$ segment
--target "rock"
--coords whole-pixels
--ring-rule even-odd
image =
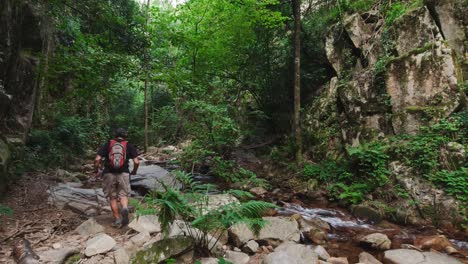
[[[246,254],[241,252],[231,251],[227,250],[225,254],[225,259],[228,261],[233,263],[234,264],[246,264],[248,261],[249,263],[250,257]]]
[[[332,257],[328,259],[327,262],[333,264],[348,264],[348,261],[346,257]]]
[[[462,264],[461,262],[454,258],[446,255],[435,252],[420,252],[415,250],[403,249],[396,249],[392,250],[384,251],[384,263],[387,264],[442,264],[440,263],[447,264]]]
[[[306,264],[305,262],[296,256],[292,256],[287,253],[283,251],[279,251],[281,252],[274,252],[267,255],[263,258],[262,263],[263,264]]]
[[[447,247],[451,247],[452,243],[443,235],[438,235],[436,236],[426,237],[421,240],[418,244],[422,250],[429,250],[444,251]]]
[[[154,233],[161,232],[161,227],[158,219],[157,216],[153,215],[142,215],[131,221],[128,227],[140,233],[147,232],[151,234]]]
[[[208,197],[208,201],[207,205],[203,205],[204,207],[204,213],[217,209],[225,205],[233,203],[239,203],[238,199],[232,195],[230,194],[215,194],[213,195],[209,195]]]
[[[266,240],[291,241],[296,241],[296,242],[300,240],[300,233],[297,222],[293,219],[285,217],[262,217],[267,223],[265,227],[261,230],[257,240]],[[230,238],[232,239],[235,245],[239,247],[246,243],[250,240],[255,239],[254,234],[248,229],[247,225],[243,224],[237,224],[229,229]]]
[[[352,208],[352,212],[355,217],[359,219],[363,220],[372,224],[377,224],[381,222],[383,217],[381,213],[377,210],[369,206],[363,205],[357,205]]]
[[[171,226],[171,228],[167,237],[185,236],[194,238],[198,240],[202,239],[204,237],[208,242],[208,247],[211,248],[211,252],[213,256],[223,256],[223,244],[210,234],[206,234],[206,237],[201,231],[197,229],[192,227],[185,222],[180,220],[175,220]]]
[[[200,259],[200,264],[218,264],[219,260],[218,258],[204,258]]]
[[[62,247],[62,245],[61,244],[57,242],[58,243],[55,243],[51,246],[55,249],[58,249]]]
[[[64,263],[67,258],[72,255],[75,254],[79,253],[79,249],[77,248],[63,247],[65,248],[60,248],[46,251],[38,254],[40,258],[41,263],[57,264],[61,264]]]
[[[177,236],[163,239],[155,243],[149,248],[138,252],[132,259],[132,264],[159,263],[167,259],[175,257],[180,255],[191,250],[193,246],[193,239],[189,237],[181,236]]]
[[[434,10],[439,22],[444,36],[451,48],[455,50],[460,58],[464,57],[466,53],[466,48],[465,44],[466,38],[466,15],[468,12],[466,4],[463,0],[439,0],[435,1],[429,1],[430,5]]]
[[[98,234],[98,235],[91,239],[86,242],[86,248],[84,252],[87,257],[90,257],[95,255],[104,253],[109,251],[116,245],[116,241],[113,238],[106,234]]]
[[[385,234],[378,233],[374,233],[365,236],[359,240],[362,243],[367,244],[376,249],[382,250],[386,250],[390,249],[391,245],[391,241],[389,239]]]
[[[445,146],[441,148],[440,155],[440,161],[441,165],[443,165],[445,169],[452,170],[461,169],[459,168],[463,167],[466,161],[466,152],[464,147],[462,144],[455,142],[450,142],[445,145]]]
[[[176,258],[176,264],[190,264],[194,263],[194,257],[195,253],[194,250],[187,251],[189,252],[184,253]]]
[[[100,233],[104,232],[105,229],[104,228],[102,225],[98,224],[94,218],[90,218],[78,226],[75,230],[78,234],[84,237],[91,236]]]
[[[145,231],[145,232],[140,233],[130,238],[130,241],[136,245],[138,247],[142,246],[143,245],[148,241],[152,238],[151,237],[149,233]]]
[[[415,49],[423,47],[433,41],[442,41],[443,39],[437,26],[429,11],[426,7],[421,7],[405,14],[395,21],[393,27],[395,31],[395,49],[397,50],[399,57]]]
[[[81,204],[86,211],[90,207],[98,208],[99,210],[103,210],[109,204],[101,188],[95,189],[87,189],[76,187],[71,186],[66,183],[60,183],[56,186],[52,187],[49,191],[49,201],[59,208],[59,209],[63,209],[67,204],[73,202],[77,204]]]
[[[315,244],[325,244],[326,240],[327,234],[324,230],[330,230],[330,226],[325,222],[324,221],[317,218],[309,219],[305,219],[299,215],[295,218],[298,221],[300,228],[301,233]]]
[[[265,188],[260,187],[256,187],[252,188],[248,191],[257,196],[262,196],[267,193],[267,190],[263,189]]]
[[[126,264],[130,263],[130,257],[125,248],[120,248],[114,252],[114,260],[115,264]]]
[[[172,174],[163,168],[159,166],[155,165],[149,165],[147,166],[141,166],[138,170],[137,175],[131,175],[130,181],[132,189],[141,195],[146,195],[149,191],[154,190],[163,191],[165,190],[162,184],[164,184],[167,186],[171,186],[177,189],[181,187],[180,183],[176,180]]]
[[[255,254],[257,251],[259,247],[259,244],[254,240],[250,240],[242,247],[242,251],[248,254]]]
[[[314,252],[318,255],[319,258],[326,261],[331,257],[324,247],[323,247],[319,245],[314,247],[313,248]]]
[[[297,257],[298,258],[305,263],[318,263],[318,254],[314,252],[314,250],[309,246],[304,245],[295,243],[290,241],[287,241],[280,245],[275,249],[275,252],[286,252],[288,255]]]
[[[363,252],[359,254],[359,262],[365,264],[382,264],[382,262],[378,261],[375,257],[370,254],[366,252]]]
[[[88,259],[86,259],[79,263],[88,264],[114,264],[114,260],[111,256],[101,255],[96,255]]]

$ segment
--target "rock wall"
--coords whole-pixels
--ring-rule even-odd
[[[5,137],[14,137],[24,140],[27,133],[31,125],[39,83],[39,66],[42,58],[50,53],[52,41],[51,22],[44,13],[43,8],[39,1],[33,1],[3,0],[0,4],[0,130]]]
[[[328,138],[328,156],[336,156],[336,152],[345,145],[357,146],[363,142],[397,134],[415,134],[421,126],[429,124],[465,107],[465,95],[458,87],[463,84],[467,66],[466,45],[467,18],[463,15],[468,9],[462,0],[442,0],[409,10],[391,24],[386,22],[383,16],[376,10],[350,15],[344,19],[342,24],[335,25],[330,31],[325,41],[327,57],[336,74],[314,103],[306,107],[304,118],[304,127],[306,135],[321,135],[326,129]],[[337,126],[335,133],[330,132],[329,125]],[[334,117],[334,124],[328,124],[329,117]],[[311,153],[320,151],[314,146]]]
[[[40,84],[39,71],[42,58],[46,58],[52,49],[53,37],[51,30],[51,22],[44,13],[44,8],[39,1],[4,0],[0,2],[0,194],[6,186],[8,162],[12,145],[24,142],[32,121],[36,98]]]

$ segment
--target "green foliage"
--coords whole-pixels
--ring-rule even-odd
[[[379,142],[359,146],[355,148],[348,148],[348,152],[351,163],[351,167],[357,176],[364,180],[372,187],[383,186],[388,183],[388,177],[389,172],[387,168],[387,164],[389,156],[386,154],[386,150],[387,146]]]
[[[207,186],[199,186],[196,182],[191,179],[189,174],[179,172],[176,175],[184,185],[184,193],[167,186],[165,191],[156,193],[146,197],[143,204],[138,204],[138,211],[141,213],[151,212],[155,210],[164,232],[167,233],[174,220],[179,219],[185,222],[190,236],[194,238],[196,245],[196,249],[201,251],[202,254],[209,254],[211,249],[210,244],[212,239],[211,235],[220,235],[226,230],[233,225],[243,223],[247,225],[253,232],[258,233],[265,223],[261,217],[268,209],[276,207],[272,204],[260,201],[250,201],[243,203],[234,202],[214,209],[209,207],[209,199]],[[219,237],[214,238],[218,241]]]
[[[13,215],[13,210],[10,208],[1,204],[0,205],[0,216],[3,215]]]
[[[234,162],[235,161],[227,160],[217,156],[212,159],[211,170],[210,172],[228,182],[232,183],[236,183],[246,189],[249,188],[258,186],[261,187],[268,188],[269,186],[266,180],[257,178],[255,173],[247,169],[241,167]]]
[[[448,194],[452,195],[465,204],[465,206],[468,205],[468,168],[463,166],[460,170],[452,171],[442,170],[437,172],[429,178],[433,182],[441,185],[445,189]]]

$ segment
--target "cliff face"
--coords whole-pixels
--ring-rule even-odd
[[[0,192],[4,186],[9,155],[8,143],[23,143],[31,124],[36,98],[40,84],[39,72],[41,61],[50,54],[52,43],[52,35],[50,31],[50,22],[44,14],[42,6],[36,1],[1,0],[0,5],[0,134]]]
[[[335,25],[331,30],[326,40],[326,51],[329,62],[335,70],[336,74],[315,102],[305,110],[304,130],[328,142],[311,152],[327,152],[328,157],[335,156],[345,144],[356,146],[364,142],[395,134],[415,134],[421,126],[426,125],[448,116],[452,113],[465,107],[465,95],[461,88],[467,71],[466,44],[467,18],[463,15],[468,10],[463,0],[443,0],[413,8],[389,24],[377,10],[351,15],[345,18],[343,24]]]

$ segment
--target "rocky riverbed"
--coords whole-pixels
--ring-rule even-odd
[[[91,169],[90,163],[71,171],[59,170],[49,173],[25,175],[21,181],[13,187],[4,203],[15,210],[14,216],[2,216],[0,263],[15,263],[15,257],[21,257],[11,248],[24,238],[30,241],[33,250],[37,256],[32,258],[34,263],[163,263],[172,258],[178,263],[217,263],[220,257],[235,264],[330,263],[363,263],[370,264],[381,263],[404,264],[467,263],[468,245],[466,238],[454,237],[432,227],[418,226],[400,226],[384,221],[376,221],[370,214],[355,216],[343,209],[302,203],[296,199],[289,199],[277,190],[270,192],[258,187],[249,190],[259,199],[279,204],[279,209],[270,212],[264,218],[268,224],[256,237],[245,225],[235,225],[217,239],[210,239],[211,258],[202,258],[196,254],[192,237],[201,235],[199,231],[182,221],[175,221],[167,234],[162,233],[161,226],[156,216],[148,215],[138,217],[133,213],[131,222],[127,228],[117,229],[110,227],[112,220],[108,206],[98,182],[90,182],[86,176]],[[146,162],[137,176],[132,177],[133,196],[138,200],[151,189],[161,188],[161,184],[180,186],[168,171],[152,162]],[[218,193],[210,195],[209,206],[210,210],[237,200],[234,196]],[[197,177],[203,181],[207,178]]]

